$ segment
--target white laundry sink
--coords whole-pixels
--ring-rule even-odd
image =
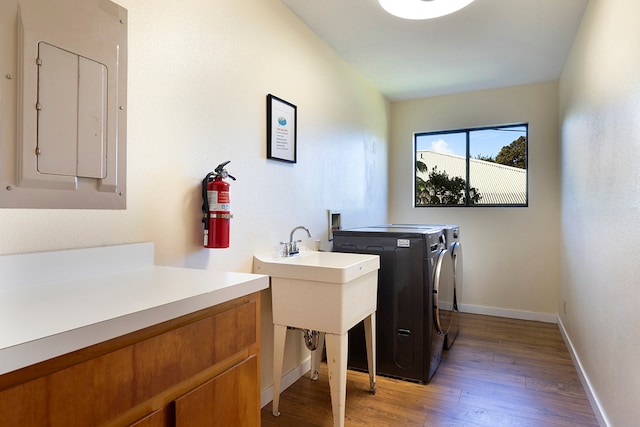
[[[254,271],[274,277],[305,280],[322,281],[338,283],[345,283],[379,268],[379,256],[370,255],[330,252],[321,252],[302,249],[299,254],[286,257],[277,252],[272,252],[256,255],[254,259]]]
[[[271,276],[271,281],[274,324],[284,325],[336,334],[344,334],[368,314],[376,311],[377,289],[377,277],[379,266],[379,255],[308,251],[303,249],[298,255],[283,257],[277,252],[271,252],[254,256],[253,272]]]
[[[323,252],[303,250],[298,254],[286,257],[276,252],[254,255],[253,272],[271,276],[272,305],[274,329],[274,358],[273,415],[279,416],[279,396],[287,328],[291,327],[321,332],[320,347],[312,352],[311,379],[316,379],[322,352],[322,341],[326,342],[327,359],[333,415],[334,427],[344,427],[347,368],[348,330],[364,319],[364,324],[371,392],[375,394],[375,314],[377,303],[378,270],[380,265],[379,255]]]

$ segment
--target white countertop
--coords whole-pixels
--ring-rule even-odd
[[[0,257],[0,375],[64,354],[255,292],[268,288],[270,279],[264,275],[157,266],[153,265],[153,247],[150,243],[110,247],[4,256]]]

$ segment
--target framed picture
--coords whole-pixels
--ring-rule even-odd
[[[297,163],[297,107],[290,103],[271,94],[267,94],[267,158],[293,163]]]

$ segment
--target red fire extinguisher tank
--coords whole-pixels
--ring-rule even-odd
[[[236,179],[223,168],[231,161],[227,161],[217,166],[214,172],[210,172],[204,179],[202,184],[203,204],[204,242],[204,247],[209,248],[229,248],[230,224],[230,220],[232,217],[230,210],[230,184],[223,179],[227,178]]]

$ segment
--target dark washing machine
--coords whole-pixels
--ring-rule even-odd
[[[334,231],[333,252],[376,254],[380,256],[376,328],[377,374],[425,383],[433,376],[440,362],[446,336],[451,323],[453,311],[454,284],[453,261],[445,241],[444,229],[438,227],[426,228],[414,228],[392,225],[382,225],[355,229]],[[367,365],[364,327],[361,322],[349,331],[348,365],[350,369],[366,371]]]
[[[444,344],[446,350],[452,347],[459,330],[459,305],[461,301],[463,281],[463,273],[462,248],[460,238],[460,226],[451,224],[389,224],[388,227],[417,228],[443,228],[447,245],[453,261],[454,273],[454,288],[453,309],[451,322],[448,333],[446,334]]]

